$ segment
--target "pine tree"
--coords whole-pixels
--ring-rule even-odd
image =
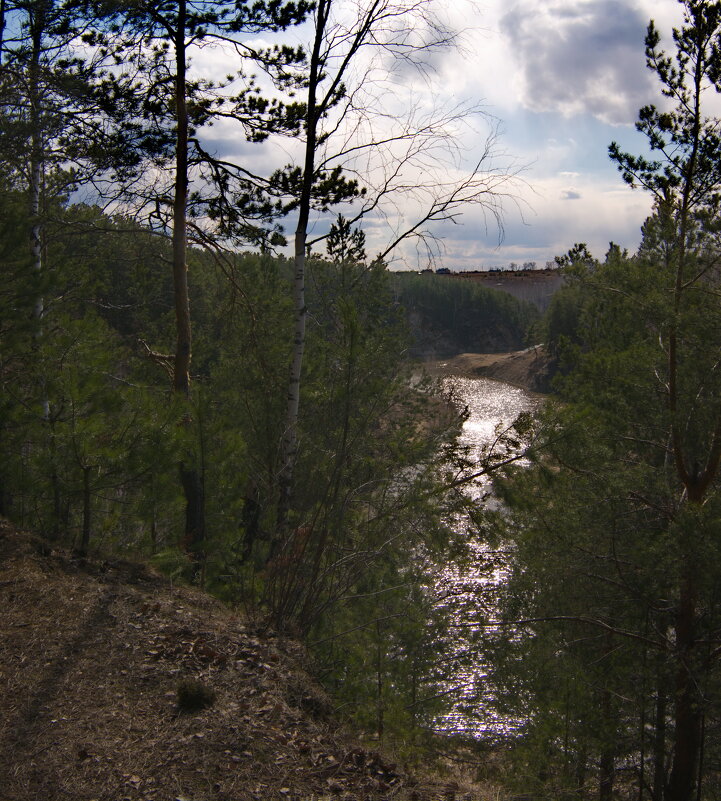
[[[203,147],[199,130],[219,115],[236,119],[250,131],[250,138],[260,141],[277,127],[294,126],[295,112],[285,113],[285,107],[264,103],[252,86],[234,97],[220,92],[210,79],[192,80],[188,73],[190,55],[198,45],[214,39],[231,44],[234,51],[249,56],[252,51],[243,47],[241,35],[264,30],[279,30],[301,21],[306,13],[306,3],[218,3],[201,0],[180,0],[164,3],[118,3],[113,17],[128,22],[133,35],[151,49],[150,61],[142,56],[143,68],[148,70],[144,114],[174,135],[159,164],[168,168],[173,180],[169,192],[151,187],[137,199],[171,236],[176,340],[173,355],[168,357],[149,351],[161,364],[172,360],[172,390],[189,404],[183,422],[190,430],[192,421],[191,390],[192,337],[188,282],[188,242],[191,229],[197,241],[218,248],[226,239],[265,239],[268,233],[249,222],[254,216],[264,220],[272,218],[273,206],[263,199],[258,180],[247,168],[215,157]],[[180,465],[180,477],[186,499],[186,518],[182,544],[195,563],[196,579],[200,577],[206,533],[204,476],[191,437],[188,450]],[[299,53],[288,48],[255,55],[268,69],[281,70],[299,58]],[[164,94],[170,87],[172,82],[173,109],[169,116],[165,111]],[[204,230],[198,220],[211,220],[211,232]],[[197,188],[190,188],[195,176]]]
[[[718,399],[718,366],[704,359],[707,371],[703,377],[695,370],[688,371],[689,359],[698,359],[701,332],[707,333],[705,300],[718,284],[718,258],[712,236],[721,200],[721,142],[717,121],[704,116],[703,99],[706,88],[720,90],[721,3],[683,0],[684,26],[673,31],[675,53],[671,57],[660,49],[660,36],[652,22],[646,36],[646,60],[661,82],[662,94],[674,104],[669,112],[649,105],[640,110],[638,128],[646,136],[657,161],[622,153],[614,143],[609,150],[627,182],[644,187],[655,196],[657,227],[663,246],[646,249],[659,255],[657,267],[672,300],[665,319],[660,322],[659,335],[665,364],[659,374],[668,416],[670,452],[681,497],[676,513],[681,571],[674,626],[677,668],[675,694],[674,756],[668,791],[669,801],[689,801],[697,779],[704,703],[697,678],[702,611],[698,570],[705,513],[714,491],[721,461],[721,406]]]

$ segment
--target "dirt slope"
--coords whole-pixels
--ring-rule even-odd
[[[137,564],[115,561],[79,561],[36,538],[18,533],[0,518],[0,793],[0,801],[103,801],[244,801],[248,799],[406,799],[457,798],[451,786],[415,783],[381,758],[351,742],[331,721],[329,701],[303,671],[303,652],[295,643],[259,635],[220,604],[200,592],[176,588]],[[178,712],[177,686],[183,679],[199,679],[217,695],[213,706],[193,714]]]
[[[520,351],[487,354],[479,353],[464,353],[445,360],[426,363],[427,368],[433,372],[441,374],[458,374],[473,377],[483,376],[505,382],[533,392],[546,393],[550,391],[550,385],[553,374],[553,365],[541,346]]]

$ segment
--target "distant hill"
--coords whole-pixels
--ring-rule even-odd
[[[532,303],[519,300],[507,293],[469,280],[456,280],[459,274],[397,273],[394,280],[398,301],[405,308],[412,335],[411,356],[425,359],[446,358],[469,352],[486,353],[515,351],[525,346],[528,329],[539,319],[539,311]]]
[[[516,271],[506,270],[477,271],[459,272],[449,274],[454,278],[478,283],[485,287],[506,292],[518,300],[531,303],[543,312],[547,309],[554,294],[566,282],[559,269],[540,269],[538,270],[520,270]]]

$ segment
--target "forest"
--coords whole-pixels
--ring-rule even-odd
[[[497,781],[505,798],[697,801],[721,797],[721,558],[721,330],[719,217],[721,198],[721,132],[708,107],[721,88],[721,3],[681,0],[684,18],[667,53],[652,22],[644,50],[658,87],[658,104],[641,108],[636,126],[648,143],[641,156],[608,147],[623,180],[654,200],[635,253],[611,245],[601,261],[580,243],[556,259],[567,280],[544,315],[508,295],[441,276],[389,270],[393,250],[406,241],[434,251],[433,227],[475,204],[499,220],[515,175],[482,160],[456,184],[443,177],[409,188],[406,173],[454,151],[448,131],[465,120],[465,110],[440,108],[427,117],[398,119],[399,128],[374,134],[367,88],[378,69],[425,69],[435,53],[455,44],[426,1],[372,0],[347,20],[336,0],[281,2],[2,0],[0,19],[0,516],[85,559],[104,553],[147,562],[176,582],[199,586],[267,630],[301,639],[339,717],[369,739],[412,760],[452,752]],[[535,415],[524,414],[475,460],[458,442],[465,414],[417,362],[424,357],[515,350],[540,343],[556,373],[552,391]],[[490,607],[479,586],[476,651],[495,712],[519,723],[504,741],[464,740],[437,733],[435,723],[449,706],[446,634],[454,628],[435,578],[443,565],[473,563],[476,542],[505,553],[505,577]],[[385,204],[397,204],[411,197],[415,214],[389,232],[387,247],[369,257],[364,229]],[[249,147],[283,137],[293,161],[265,175]],[[226,78],[195,72],[191,59],[214,46],[234,61]],[[243,146],[226,156],[214,150],[211,130],[232,130]],[[482,503],[465,490],[480,478],[492,479],[494,503]],[[283,36],[296,28],[309,34],[304,47]],[[278,43],[257,48],[261,33]]]

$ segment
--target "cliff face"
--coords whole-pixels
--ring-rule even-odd
[[[542,312],[546,311],[554,294],[564,284],[565,280],[558,270],[529,270],[528,271],[468,272],[456,273],[451,276],[455,279],[476,282],[486,287],[506,292],[519,300],[534,304]]]
[[[0,519],[0,674],[4,682],[0,702],[0,797],[5,801],[91,801],[216,800],[352,798],[365,799],[428,797],[425,790],[374,753],[349,740],[332,720],[330,701],[303,670],[304,650],[296,643],[256,631],[250,623],[199,591],[180,589],[138,564],[118,561],[80,561],[41,540],[17,532]],[[191,713],[179,709],[178,687],[190,679],[208,691],[204,702]]]

